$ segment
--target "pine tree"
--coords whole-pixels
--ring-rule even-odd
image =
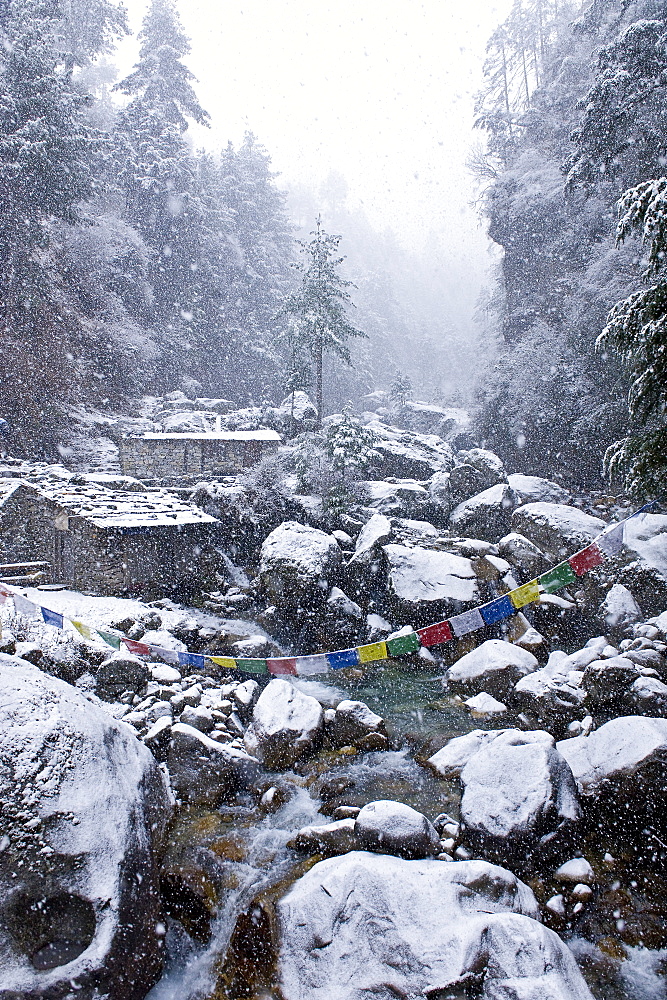
[[[287,298],[281,312],[288,322],[290,339],[296,345],[309,353],[313,360],[315,375],[316,404],[319,423],[323,413],[323,358],[325,353],[330,353],[351,365],[351,355],[347,342],[350,338],[367,336],[347,321],[345,311],[352,301],[347,289],[354,284],[340,276],[339,268],[345,258],[336,256],[342,236],[326,234],[318,215],[311,242],[298,241],[304,259],[298,266],[302,276],[300,288]]]
[[[340,473],[343,481],[349,472],[358,472],[367,467],[376,455],[374,450],[375,436],[372,431],[362,425],[358,419],[354,416],[349,404],[344,410],[342,415],[331,423],[327,429],[326,440],[326,449],[333,468]]]

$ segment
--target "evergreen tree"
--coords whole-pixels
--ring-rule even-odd
[[[323,358],[325,353],[331,353],[351,365],[351,355],[347,342],[350,338],[367,336],[347,321],[345,311],[352,301],[347,289],[354,284],[340,276],[339,269],[345,257],[337,257],[341,236],[326,234],[318,215],[311,242],[298,241],[304,260],[298,266],[302,276],[300,288],[286,299],[281,313],[288,321],[292,341],[310,354],[313,360],[315,375],[316,406],[318,411],[318,422],[321,422],[323,411]]]
[[[349,472],[358,473],[369,465],[376,456],[374,449],[375,441],[375,436],[372,431],[362,425],[358,419],[354,416],[349,404],[344,410],[342,415],[331,423],[327,429],[326,440],[326,450],[331,462],[333,469],[340,473],[343,482]]]

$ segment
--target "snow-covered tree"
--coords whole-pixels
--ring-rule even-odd
[[[393,402],[402,404],[409,398],[413,390],[413,385],[409,376],[403,372],[397,371],[395,374],[390,387],[390,397]]]
[[[367,467],[377,455],[374,450],[375,436],[369,428],[364,427],[354,415],[348,405],[341,415],[332,421],[327,428],[326,437],[326,449],[333,469],[340,472],[343,481],[349,473],[356,473]]]
[[[323,359],[325,352],[333,355],[351,365],[351,357],[348,340],[367,335],[347,322],[346,310],[352,303],[348,288],[354,284],[343,278],[339,270],[344,258],[337,255],[342,236],[326,234],[319,216],[310,242],[298,241],[304,259],[298,266],[302,276],[300,288],[286,299],[281,312],[291,328],[290,338],[312,356],[315,372],[316,405],[318,412],[318,420],[322,420],[323,404]]]

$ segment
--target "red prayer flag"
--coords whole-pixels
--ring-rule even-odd
[[[581,576],[590,570],[600,565],[604,562],[604,555],[596,543],[592,543],[588,547],[577,553],[568,559],[568,563],[577,576]]]
[[[288,675],[297,676],[297,663],[296,658],[275,658],[266,660],[269,673],[276,675]]]
[[[452,629],[447,620],[427,627],[417,630],[417,634],[423,646],[428,647],[447,642],[453,639]]]
[[[136,641],[125,638],[121,639],[130,652],[140,655],[150,655],[150,649],[149,645]]]

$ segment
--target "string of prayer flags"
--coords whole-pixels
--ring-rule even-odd
[[[565,561],[541,575],[538,579],[539,584],[546,594],[552,594],[566,586],[576,581],[576,577],[569,563]]]
[[[396,656],[407,655],[418,651],[421,647],[418,635],[414,632],[410,632],[387,640],[386,644],[390,656]]]
[[[308,676],[326,673],[330,670],[326,654],[319,654],[307,655],[298,657],[298,674],[301,676]]]
[[[237,669],[237,662],[235,658],[220,656],[208,656],[207,658],[212,662],[223,669]]]
[[[539,586],[536,578],[522,586],[511,591],[508,595],[513,606],[517,610],[539,599]]]
[[[41,612],[43,620],[46,624],[52,625],[58,628],[62,629],[64,625],[63,615],[45,608],[41,607]]]
[[[448,621],[444,621],[424,628],[418,629],[416,633],[422,646],[429,647],[445,643],[453,639],[453,635],[451,627]]]
[[[471,610],[452,617],[449,622],[454,634],[457,638],[464,635],[484,627],[484,620],[478,607]]]
[[[596,539],[596,543],[601,551],[606,555],[612,557],[618,555],[622,549],[624,544],[624,525],[622,521],[620,524],[614,525],[606,530]]]
[[[388,658],[387,642],[381,642],[364,645],[357,648],[360,663],[375,662],[383,660]]]
[[[505,620],[515,614],[516,609],[510,599],[509,595],[505,595],[480,607],[480,612],[486,625],[490,625]]]
[[[567,560],[577,576],[582,576],[590,570],[600,565],[604,562],[604,556],[598,545],[594,542],[586,548],[577,553]]]
[[[117,650],[120,650],[121,641],[121,637],[114,634],[96,630],[99,636],[110,646]]]
[[[250,658],[245,659],[237,659],[237,665],[239,670],[253,674],[264,674],[268,673],[268,668],[266,659]]]
[[[155,645],[149,645],[148,647],[151,655],[175,667],[179,666],[178,651],[168,649]]]
[[[276,676],[285,675],[297,676],[296,658],[270,658],[266,660],[268,672]]]
[[[136,655],[150,655],[150,649],[149,645],[133,640],[126,638],[122,638],[123,643],[129,651]]]
[[[329,665],[334,670],[357,666],[360,663],[357,648],[343,650],[326,654]]]
[[[203,670],[205,665],[205,657],[199,654],[195,654],[188,652],[178,652],[178,660],[179,666],[189,667],[196,670]],[[147,646],[146,649],[149,651]]]
[[[75,629],[87,640],[93,641],[92,628],[79,621],[70,619],[70,622]]]
[[[15,613],[29,617],[35,618],[37,614],[37,606],[32,602],[18,594],[12,594],[15,609]]]

